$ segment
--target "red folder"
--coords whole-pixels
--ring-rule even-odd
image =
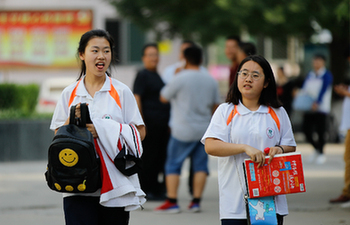
[[[269,157],[266,157],[266,162],[261,168],[257,168],[258,164],[249,159],[246,159],[243,164],[245,173],[246,182],[248,189],[248,194],[250,198],[256,198],[261,197],[295,193],[306,192],[301,153],[289,153],[283,154],[276,155],[269,165],[267,164]]]

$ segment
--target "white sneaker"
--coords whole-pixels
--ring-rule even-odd
[[[316,164],[319,165],[324,164],[326,161],[326,156],[323,154],[319,154],[319,155],[316,160]]]
[[[318,151],[317,150],[313,150],[315,151],[309,156],[308,161],[309,163],[313,163],[318,157],[320,155]]]
[[[347,202],[346,202],[342,204],[341,205],[342,208],[350,208],[350,201],[349,201]]]

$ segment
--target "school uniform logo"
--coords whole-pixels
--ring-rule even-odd
[[[103,115],[102,119],[112,119],[112,116],[108,114],[104,114],[106,115]]]
[[[266,129],[266,133],[269,139],[272,139],[275,135],[275,130],[269,127]]]

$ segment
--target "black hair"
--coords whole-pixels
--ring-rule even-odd
[[[325,55],[320,53],[316,53],[315,55],[314,53],[313,59],[322,59],[325,63],[326,61],[326,56]]]
[[[149,44],[145,44],[142,49],[142,56],[144,56],[145,52],[145,50],[149,47],[153,47],[157,49],[157,51],[159,51],[158,46],[156,43],[147,43]]]
[[[252,55],[245,58],[240,64],[238,68],[239,72],[244,64],[249,61],[253,61],[257,63],[263,69],[264,77],[264,84],[268,83],[268,86],[262,90],[261,95],[259,100],[259,104],[273,107],[278,108],[282,106],[282,105],[278,99],[277,94],[277,89],[275,80],[273,72],[271,67],[269,63],[263,56],[257,55]],[[238,75],[236,75],[234,81],[231,86],[228,93],[226,100],[227,103],[232,103],[236,105],[239,104],[239,101],[242,101],[242,96],[238,88],[237,83]]]
[[[226,40],[233,40],[237,42],[239,45],[241,42],[241,40],[239,36],[235,35],[230,35],[226,37]]]
[[[200,65],[202,61],[202,52],[201,48],[200,48],[196,46],[190,46],[184,50],[184,57],[186,61],[190,64],[195,65]]]
[[[192,46],[196,45],[195,42],[194,42],[190,40],[184,40],[183,39],[182,44],[190,44],[188,45]]]
[[[247,55],[245,56],[254,55],[256,54],[256,48],[254,44],[250,42],[241,42],[239,45],[240,49]]]
[[[112,36],[107,31],[100,29],[94,29],[96,30],[91,30],[83,34],[79,42],[79,46],[77,50],[77,58],[78,56],[78,59],[80,54],[84,54],[86,47],[91,39],[98,37],[105,38],[109,43],[111,50],[111,64],[117,63],[116,62],[114,48],[114,40]],[[84,60],[81,60],[81,70],[79,75],[78,80],[84,75],[86,74],[86,66]],[[106,71],[107,76],[111,76],[110,72]]]
[[[344,57],[346,58],[350,57],[350,46],[349,44],[347,48],[345,48],[344,53]]]

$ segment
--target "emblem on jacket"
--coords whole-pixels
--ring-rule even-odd
[[[112,119],[112,116],[108,114],[104,114],[106,115],[103,115],[102,119]]]
[[[266,130],[266,133],[269,139],[271,139],[275,136],[275,132],[272,128],[268,127]]]

